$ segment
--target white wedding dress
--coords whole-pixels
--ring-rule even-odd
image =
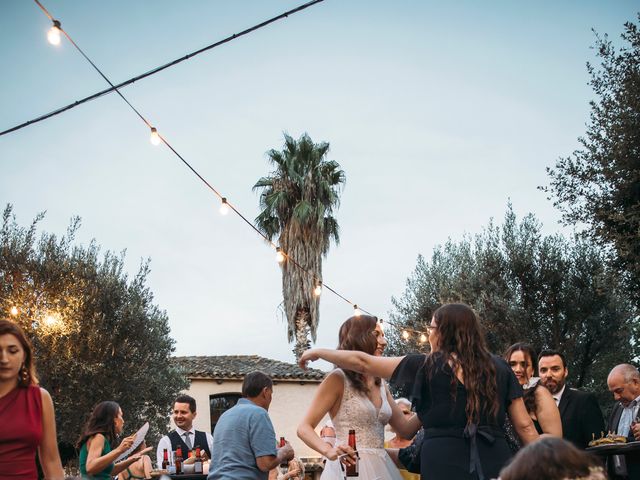
[[[356,433],[356,443],[359,456],[359,480],[403,480],[397,468],[384,449],[384,428],[391,416],[392,411],[387,398],[385,383],[381,381],[380,390],[382,401],[379,411],[367,397],[354,389],[345,374],[340,370],[344,380],[344,391],[341,404],[336,416],[332,420],[336,433],[336,445],[348,443],[348,429],[354,429]],[[336,461],[327,461],[323,472],[320,480],[345,480],[345,474],[340,462]]]

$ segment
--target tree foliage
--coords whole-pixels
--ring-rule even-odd
[[[446,302],[463,302],[472,306],[480,316],[491,350],[499,354],[516,341],[531,342],[537,350],[552,348],[565,352],[569,361],[570,383],[575,387],[584,387],[605,394],[600,398],[608,400],[605,381],[609,370],[618,363],[629,362],[638,355],[638,324],[633,303],[626,294],[619,275],[609,267],[600,248],[587,239],[577,238],[570,241],[559,235],[543,236],[540,225],[531,213],[519,223],[510,205],[502,226],[491,224],[480,233],[457,242],[449,241],[435,250],[429,262],[420,256],[402,297],[394,300],[395,310],[391,317],[393,322],[410,329],[423,330],[437,307]],[[407,341],[400,336],[401,329],[392,329],[388,335],[391,355],[429,348],[424,344],[419,343],[414,335]]]
[[[252,189],[260,191],[260,213],[256,219],[256,226],[271,240],[276,238],[283,251],[303,268],[299,268],[289,257],[282,264],[282,288],[289,343],[295,339],[294,353],[297,359],[309,345],[309,333],[315,342],[319,316],[319,298],[313,294],[316,283],[322,279],[322,256],[326,256],[332,240],[339,243],[339,228],[333,212],[338,208],[340,191],[345,181],[345,175],[337,162],[325,159],[329,149],[329,143],[324,142],[315,144],[307,134],[303,134],[297,141],[285,133],[285,143],[282,151],[272,149],[268,153],[269,160],[276,170],[258,180]],[[312,272],[310,276],[305,270]]]
[[[586,224],[585,235],[612,249],[616,266],[626,273],[636,302],[640,305],[640,201],[640,31],[637,24],[627,21],[622,38],[625,44],[617,50],[608,38],[596,36],[596,48],[600,66],[587,65],[596,99],[591,102],[590,120],[585,136],[578,140],[583,147],[568,157],[559,159],[554,168],[547,169],[550,179],[550,185],[544,189],[554,200],[554,204],[563,212],[563,219],[566,224]]]
[[[59,238],[52,234],[43,233],[37,240],[37,226],[43,215],[39,215],[28,228],[19,227],[9,204],[4,211],[0,236],[0,313],[18,322],[32,340],[41,385],[51,393],[55,404],[58,435],[64,454],[73,455],[72,445],[80,434],[81,427],[95,404],[104,400],[115,400],[121,405],[130,431],[148,420],[151,426],[151,440],[166,430],[167,419],[173,399],[187,384],[184,375],[170,363],[170,356],[174,349],[174,341],[169,337],[168,315],[153,304],[153,295],[145,283],[150,268],[146,261],[131,281],[123,271],[124,254],[117,256],[107,251],[100,259],[100,248],[94,240],[86,247],[73,245],[75,234],[80,225],[79,218],[73,219],[65,235]],[[10,309],[18,307],[18,314],[13,316]]]

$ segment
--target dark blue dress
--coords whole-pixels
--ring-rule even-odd
[[[489,419],[482,415],[478,426],[468,428],[465,410],[467,397],[464,385],[457,380],[453,372],[440,354],[434,353],[430,368],[432,372],[427,372],[424,354],[410,354],[404,358],[393,373],[390,383],[399,389],[403,394],[411,397],[415,409],[426,431],[421,452],[421,476],[423,480],[472,480],[497,478],[500,471],[512,455],[504,436],[503,427],[506,411],[512,400],[523,396],[522,389],[508,364],[501,357],[491,356],[495,365],[499,410],[497,419]],[[455,382],[455,397],[451,388]]]

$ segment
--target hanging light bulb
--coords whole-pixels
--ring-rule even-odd
[[[280,247],[276,247],[276,261],[279,263],[283,263],[285,259],[284,253],[282,252]]]
[[[155,127],[151,127],[151,133],[150,140],[151,144],[155,145],[156,146],[160,144],[161,140],[156,128]]]
[[[227,201],[226,197],[222,197],[221,201],[220,212],[223,215],[227,215],[229,211],[229,205]]]
[[[360,316],[362,312],[361,311],[358,307],[357,304],[354,304],[354,316]]]
[[[420,335],[420,343],[425,343],[427,340],[427,338],[425,334],[424,333]]]
[[[401,336],[402,334],[402,338],[406,340],[409,339],[410,334],[409,333],[407,330],[403,330]]]
[[[320,296],[322,292],[322,285],[321,281],[318,280],[314,289],[314,292],[313,292],[316,297]]]
[[[49,327],[53,327],[57,325],[58,324],[60,320],[57,316],[50,314],[45,317],[44,320],[45,325]]]
[[[53,20],[53,25],[48,32],[47,37],[49,42],[53,45],[59,45],[61,40],[61,28],[60,30],[61,25],[58,20]]]
[[[10,314],[13,316],[17,316],[19,312],[18,308],[16,306],[12,306],[10,309]]]

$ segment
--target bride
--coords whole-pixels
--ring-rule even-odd
[[[305,443],[328,459],[320,480],[336,480],[345,478],[344,468],[338,457],[341,453],[349,451],[347,445],[348,431],[353,428],[356,433],[357,450],[359,459],[359,479],[364,480],[384,479],[402,480],[401,475],[384,448],[384,427],[388,423],[401,435],[410,439],[421,426],[416,414],[407,419],[393,399],[385,383],[379,378],[337,368],[328,374],[319,387],[306,414],[297,429],[297,434]],[[339,350],[358,350],[372,355],[381,356],[387,343],[380,325],[375,317],[363,315],[351,317],[342,324],[339,334]],[[328,412],[336,431],[336,447],[325,442],[315,433],[315,428]],[[353,464],[353,458],[347,457],[346,461]]]

